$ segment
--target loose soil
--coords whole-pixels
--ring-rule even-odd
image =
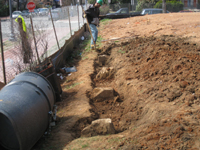
[[[77,71],[70,74],[64,74],[64,79],[60,80],[63,91],[63,100],[56,103],[58,109],[56,126],[52,128],[50,135],[44,137],[34,146],[33,150],[77,150],[81,149],[94,150],[108,150],[115,149],[132,150],[147,149],[151,150],[162,149],[179,149],[184,150],[188,149],[197,150],[200,148],[200,79],[200,20],[200,13],[171,13],[167,14],[148,15],[102,22],[99,28],[99,36],[107,41],[99,42],[100,48],[96,51],[91,51],[87,52],[83,50],[82,57],[74,57],[74,62],[67,62],[66,66],[76,65]],[[81,138],[81,130],[90,124],[94,120],[100,118],[111,118],[117,133],[112,135],[103,135],[87,138]],[[115,98],[98,101],[90,98],[91,90],[96,87],[112,87],[115,92]],[[95,77],[102,67],[113,67],[115,71],[114,75],[109,78],[98,80]],[[108,58],[104,66],[98,63],[98,55],[107,55]],[[79,51],[81,46],[79,45],[73,52]]]

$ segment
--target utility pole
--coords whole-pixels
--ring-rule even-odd
[[[12,41],[16,40],[15,39],[13,27],[13,23],[12,14],[12,0],[9,0],[9,6],[10,16],[10,20],[11,32],[9,40]]]
[[[166,0],[163,0],[162,6],[163,12],[164,13],[166,13]]]

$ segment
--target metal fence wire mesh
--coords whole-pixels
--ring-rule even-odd
[[[44,60],[57,51],[64,45],[65,41],[71,37],[74,33],[74,32],[79,30],[84,24],[86,20],[82,18],[82,13],[83,13],[81,5],[75,5],[73,6],[69,6],[48,10],[44,13],[31,13],[32,17],[28,16],[22,16],[24,20],[26,27],[26,32],[23,32],[23,27],[20,32],[19,23],[15,21],[17,19],[15,18],[12,19],[12,25],[10,19],[4,20],[1,21],[1,26],[3,46],[4,56],[4,61],[6,73],[6,78],[8,82],[15,77],[14,76],[26,70],[28,70],[37,65],[38,61],[42,62]],[[3,82],[3,67],[1,62],[0,67],[0,81]],[[11,41],[11,32],[14,36],[14,41]],[[28,48],[23,46],[24,45],[29,47],[24,53],[24,49]],[[0,56],[0,60],[2,63],[2,56]],[[21,35],[25,33],[25,37]],[[86,7],[84,6],[83,8],[87,8],[89,5]]]

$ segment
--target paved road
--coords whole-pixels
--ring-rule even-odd
[[[34,28],[36,26],[40,28],[38,29],[42,29],[45,30],[51,28],[53,28],[52,23],[52,21],[47,18],[49,17],[45,16],[43,17],[37,16],[39,17],[33,17],[33,24]],[[4,41],[8,39],[9,39],[11,32],[11,25],[10,20],[5,20],[7,21],[2,21],[2,33],[3,39]],[[65,27],[69,27],[69,20],[67,19],[63,20],[60,20],[54,21],[54,24],[55,28]],[[78,29],[78,16],[76,16],[71,18],[70,17],[72,30],[76,30],[77,27]],[[25,22],[27,27],[31,27],[30,18],[24,18]],[[16,30],[17,28],[17,26],[15,21],[13,19],[13,25]],[[80,18],[81,20],[79,22],[80,25],[83,25],[83,21],[81,17]]]

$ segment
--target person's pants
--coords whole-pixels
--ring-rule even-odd
[[[96,45],[96,43],[98,35],[98,31],[95,25],[93,24],[89,24],[92,34],[92,35],[94,39]],[[91,38],[91,45],[95,45],[94,44],[92,37]]]

